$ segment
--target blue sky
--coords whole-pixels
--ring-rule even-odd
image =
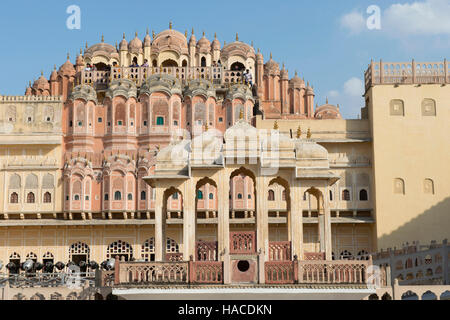
[[[450,59],[450,0],[399,0],[293,1],[196,1],[99,1],[56,0],[52,1],[17,1],[7,4],[3,0],[0,11],[0,59],[1,63],[0,94],[19,95],[24,93],[28,81],[39,77],[42,69],[48,79],[54,64],[58,67],[65,62],[67,51],[71,54],[72,61],[87,41],[89,45],[99,42],[103,33],[107,43],[120,42],[124,31],[129,41],[137,30],[142,39],[147,28],[157,33],[168,28],[169,21],[173,21],[174,28],[182,32],[194,28],[197,38],[205,31],[208,38],[213,39],[215,31],[221,43],[234,41],[237,31],[241,41],[254,42],[255,48],[260,48],[267,61],[271,52],[280,65],[284,62],[292,77],[295,70],[315,87],[316,103],[323,104],[327,96],[331,104],[340,104],[344,118],[357,118],[363,102],[362,81],[364,72],[371,60],[398,61],[441,61],[445,58]],[[66,28],[67,7],[74,4],[81,7],[81,30],[70,30]],[[368,6],[377,4],[381,10],[381,30],[369,30],[366,25]]]

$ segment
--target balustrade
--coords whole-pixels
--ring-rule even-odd
[[[252,254],[256,253],[256,234],[253,230],[248,232],[230,232],[230,254]]]
[[[272,261],[290,261],[291,259],[291,242],[289,241],[284,241],[280,242],[269,242],[269,260]]]
[[[165,283],[181,284],[189,282],[189,262],[122,262],[118,263],[116,260],[116,278],[115,284],[152,284]]]
[[[215,84],[232,83],[242,82],[242,72],[236,71],[226,71],[219,67],[115,67],[108,71],[87,70],[81,71],[81,79],[79,83],[93,85],[105,85],[113,80],[126,79],[134,81],[139,86],[153,74],[166,74],[171,75],[178,79],[184,83],[189,80],[200,79],[209,80]],[[223,73],[226,75],[224,79]]]
[[[196,244],[196,250],[195,254],[197,262],[198,261],[216,261],[217,259],[218,244],[217,241],[210,242],[202,241],[198,241]]]
[[[450,83],[450,64],[446,60],[439,62],[415,62],[414,60],[411,62],[401,62],[397,63],[391,62],[372,62],[365,73],[365,87],[367,91],[372,85],[381,84],[443,84]]]

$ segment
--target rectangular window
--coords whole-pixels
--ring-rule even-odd
[[[174,126],[178,126],[178,121],[175,120],[174,122]]]
[[[164,117],[157,117],[157,119],[156,124],[159,125],[164,125]]]
[[[219,117],[219,122],[223,122],[223,118],[221,117]]]
[[[79,121],[78,124],[79,128],[80,127],[83,125],[82,121]]]
[[[102,118],[100,116],[98,119],[99,124],[100,123],[102,123]]]
[[[147,126],[147,121],[144,121],[143,124],[145,126]]]
[[[124,123],[120,120],[117,122],[119,126],[122,126],[123,124]]]

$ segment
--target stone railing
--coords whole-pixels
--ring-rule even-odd
[[[183,254],[181,253],[166,253],[165,257],[167,258],[165,260],[169,262],[176,262],[183,261]]]
[[[197,262],[190,261],[189,265],[190,269],[190,282],[194,283],[203,284],[223,284],[223,262],[219,261],[195,261]]]
[[[291,284],[299,282],[297,276],[298,274],[298,261],[272,261],[268,262],[265,262],[265,280],[267,284]]]
[[[369,261],[350,261],[344,260],[322,261],[315,260],[305,261],[295,261],[271,261],[265,263],[265,271],[266,283],[271,284],[292,284],[296,283],[303,284],[366,284],[368,267],[372,263]]]
[[[183,284],[189,282],[189,262],[119,262],[116,259],[115,272],[115,278],[114,285],[141,284],[165,284],[169,283],[174,284]]]
[[[445,58],[443,61],[437,62],[415,62],[413,59],[412,62],[375,62],[371,61],[369,67],[365,73],[365,87],[367,91],[372,85],[387,84],[446,84],[450,83],[450,64]]]
[[[299,283],[328,283],[351,284],[366,284],[368,267],[371,262],[367,261],[352,261],[344,260],[322,261],[298,261],[298,278]]]
[[[204,241],[198,241],[196,244],[195,253],[196,261],[217,261],[218,246],[218,242],[216,241],[212,241],[208,242]]]
[[[312,260],[325,260],[325,253],[323,252],[317,252],[319,253],[313,252],[305,252],[304,255],[304,259],[309,261]]]
[[[252,254],[256,253],[256,234],[253,230],[248,232],[230,232],[230,254]]]
[[[292,260],[291,257],[291,242],[289,241],[281,241],[279,242],[269,242],[269,260],[272,261],[288,261]]]
[[[184,83],[190,80],[199,79],[209,80],[215,84],[225,84],[242,82],[242,71],[227,71],[220,67],[116,67],[108,71],[86,70],[82,71],[79,83],[97,86],[105,86],[111,81],[121,79],[128,79],[134,81],[137,86],[141,86],[144,81],[152,75],[157,74],[166,74],[171,75],[178,79],[183,83]]]

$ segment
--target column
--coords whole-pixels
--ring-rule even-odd
[[[225,168],[220,172],[217,184],[218,208],[218,259],[223,262],[223,270],[224,284],[228,284],[231,283],[231,272],[230,251],[229,244],[230,240],[229,229],[229,202],[230,182],[228,176],[228,172]]]
[[[255,192],[257,196],[256,211],[256,227],[257,233],[256,237],[257,247],[257,252],[259,255],[259,283],[265,283],[264,263],[268,260],[269,250],[268,251],[269,245],[268,219],[267,196],[267,187],[266,178],[263,176],[261,176],[261,169],[256,179],[256,188]],[[258,253],[261,251],[261,254]]]
[[[291,182],[290,199],[290,228],[289,232],[291,233],[290,240],[291,238],[291,244],[292,260],[296,254],[299,260],[303,258],[303,218],[301,205],[302,201],[301,202],[302,193],[300,189],[300,181],[293,177]]]
[[[323,220],[324,242],[324,249],[326,257],[326,260],[332,260],[332,243],[331,222],[331,218],[329,202],[329,198],[328,181],[325,181],[325,183],[323,195]]]
[[[196,223],[195,200],[195,187],[193,179],[189,179],[184,183],[183,206],[183,261],[189,261],[191,254],[194,258],[195,254],[195,243],[196,237],[195,233],[196,229]]]
[[[165,225],[166,221],[165,212],[163,212],[164,189],[160,187],[156,187],[153,189],[156,194],[155,205],[155,261],[165,261]]]

